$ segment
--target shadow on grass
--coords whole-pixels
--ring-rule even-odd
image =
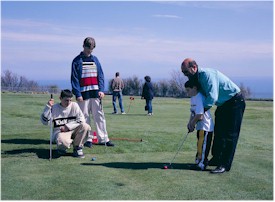
[[[16,155],[27,154],[34,153],[36,154],[38,158],[45,159],[49,159],[50,157],[49,149],[40,149],[30,148],[28,149],[19,149],[7,151],[3,151],[1,154],[2,159],[3,158],[8,157],[7,155]],[[56,159],[60,157],[60,156],[57,151],[58,150],[53,150],[52,153],[52,159]],[[67,154],[62,156],[72,156],[72,154],[70,153],[65,153]]]
[[[109,168],[128,169],[138,170],[155,169],[163,169],[164,164],[165,165],[169,165],[169,163],[163,163],[149,162],[144,163],[140,162],[141,163],[129,162],[112,162],[110,163],[103,163],[99,164],[95,163],[83,163],[80,165],[89,166],[104,166]],[[172,169],[190,170],[193,164],[183,163],[173,163],[172,165]],[[170,167],[169,169],[171,169]]]
[[[124,114],[117,113],[119,114],[114,114],[110,113],[111,115],[116,116],[121,116],[119,115],[124,116],[141,116],[146,117],[147,114],[134,114],[133,112],[133,115],[130,111],[129,113],[125,112],[127,113],[123,115]]]
[[[49,144],[50,142],[49,140],[33,139],[8,139],[6,140],[1,140],[1,143],[16,144],[30,144],[34,145],[45,144]]]

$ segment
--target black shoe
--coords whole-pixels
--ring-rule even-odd
[[[84,144],[85,148],[86,147],[92,148],[92,142],[88,141],[87,140]]]
[[[111,141],[107,141],[109,142],[106,142],[106,146],[110,147],[111,145],[111,147],[115,146]],[[98,145],[105,145],[104,141],[103,143],[99,143]]]
[[[218,159],[213,157],[209,162],[208,160],[208,165],[211,166],[218,166]]]
[[[106,144],[106,146],[112,146],[110,147],[116,146],[110,141],[109,140]]]
[[[210,172],[210,173],[215,174],[220,174],[225,172],[226,170],[226,168],[222,166],[218,166],[217,168],[211,171]]]

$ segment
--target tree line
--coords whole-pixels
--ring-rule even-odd
[[[20,76],[14,73],[9,70],[4,70],[1,76],[1,86],[2,90],[11,91],[20,91],[24,92],[28,91],[37,92],[43,92],[56,93],[60,91],[57,85],[43,86],[39,86],[38,82],[28,79],[24,76]],[[152,83],[154,90],[154,95],[157,97],[173,97],[180,98],[187,97],[186,92],[184,85],[187,80],[187,77],[183,76],[182,72],[173,70],[170,75],[170,79],[164,79],[156,81],[152,77]],[[145,81],[141,79],[134,75],[134,76],[123,79],[124,84],[125,86],[122,92],[124,94],[122,95],[140,96],[142,92],[142,88]],[[251,92],[249,88],[244,86],[241,82],[240,88],[244,96],[248,99],[251,95]],[[108,88],[109,92],[112,92],[111,86],[112,78],[109,82],[109,86]]]
[[[154,90],[154,95],[157,97],[171,97],[182,98],[187,97],[186,91],[184,85],[188,78],[183,75],[181,71],[177,71],[173,70],[170,75],[171,79],[163,79],[155,82],[153,77],[151,82],[153,86]],[[125,95],[129,95],[140,96],[142,92],[143,85],[145,81],[141,79],[134,75],[134,76],[124,79],[122,79],[124,83],[125,86],[122,92],[124,96]],[[242,82],[239,87],[245,98],[249,98],[251,96],[251,92],[250,88],[246,87],[245,87]],[[109,82],[108,88],[109,92],[112,92],[112,86],[111,88],[112,80],[114,79],[110,79]]]
[[[55,93],[59,92],[59,89],[57,85],[44,86],[40,86],[37,81],[27,79],[25,76],[21,76],[14,73],[9,70],[4,70],[1,75],[1,90],[4,91],[24,92],[44,92]]]

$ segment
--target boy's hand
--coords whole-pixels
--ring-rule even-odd
[[[77,100],[78,102],[82,102],[83,101],[83,97],[81,96],[76,98],[78,99]]]
[[[100,99],[104,98],[105,94],[103,92],[99,92],[98,94]]]
[[[187,127],[189,132],[193,132],[195,128],[195,126],[190,123],[188,123]]]
[[[61,126],[60,129],[61,132],[68,132],[69,130],[67,126],[65,125],[66,126]]]
[[[51,107],[54,105],[54,99],[52,97],[48,102],[47,104]]]

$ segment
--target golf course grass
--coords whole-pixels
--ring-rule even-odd
[[[186,127],[189,116],[189,99],[157,98],[153,99],[153,116],[146,116],[144,109],[145,101],[137,97],[130,103],[129,96],[124,96],[124,107],[127,115],[113,115],[111,96],[106,96],[103,101],[103,106],[107,122],[107,128],[110,139],[115,138],[142,139],[142,141],[113,140],[115,147],[108,147],[96,145],[91,148],[84,148],[85,159],[72,158],[72,147],[68,152],[67,156],[58,157],[54,149],[53,154],[53,159],[49,162],[49,140],[50,128],[40,123],[40,115],[50,96],[46,94],[30,94],[2,93],[1,102],[1,200],[273,200],[273,101],[247,101],[240,137],[231,171],[218,175],[211,174],[207,171],[193,171],[189,169],[189,165],[194,163],[196,151],[196,136],[195,131],[189,135],[173,164],[173,169],[162,170],[164,164],[171,161],[187,131]],[[54,98],[57,103],[59,95],[55,94]],[[215,107],[210,113],[214,114]],[[209,170],[216,167],[208,167]]]

